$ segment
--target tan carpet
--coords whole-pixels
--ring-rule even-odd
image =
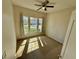
[[[24,40],[21,40],[17,42],[18,44],[17,44],[17,54],[16,57],[19,57],[17,59],[58,59],[58,56],[60,53],[61,52],[62,45],[56,41],[45,36],[38,36],[39,37],[29,38],[29,39],[25,39],[25,43]],[[25,48],[23,49],[23,48]],[[24,46],[24,47],[23,46]],[[20,48],[21,47],[21,48]]]

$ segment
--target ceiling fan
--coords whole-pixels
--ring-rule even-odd
[[[41,7],[36,10],[45,9],[43,10],[47,11],[47,8],[54,8],[54,6],[50,6],[47,4],[54,4],[56,3],[51,3],[47,0],[41,0],[43,1],[39,0],[37,0],[35,1],[42,3],[40,4],[35,4],[33,5]]]

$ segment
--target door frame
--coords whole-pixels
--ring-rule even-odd
[[[67,30],[65,37],[65,38],[61,52],[60,57],[59,55],[59,59],[63,59],[63,57],[65,53],[66,48],[68,43],[71,32],[73,25],[76,20],[76,16],[75,18],[76,14],[76,11],[74,10],[71,15],[71,16]]]

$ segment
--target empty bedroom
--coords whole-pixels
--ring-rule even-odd
[[[3,47],[1,48],[3,49],[2,54],[3,59],[75,59],[76,57],[76,21],[76,0],[7,0],[3,0],[3,22],[2,26],[3,24],[2,30],[3,28],[3,36],[2,43]]]

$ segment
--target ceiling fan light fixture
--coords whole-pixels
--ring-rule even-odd
[[[42,7],[43,11],[45,8],[46,7]]]

